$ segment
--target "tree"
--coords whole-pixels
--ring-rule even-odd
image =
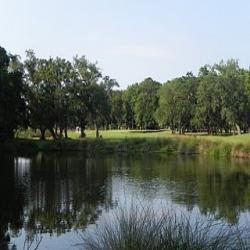
[[[137,83],[130,86],[124,91],[122,96],[123,104],[123,119],[128,129],[134,129],[136,128],[135,115],[135,110],[136,100],[138,93],[139,88],[138,83]]]
[[[123,101],[122,96],[123,92],[118,90],[117,90],[112,93],[112,94],[110,102],[111,102],[111,117],[110,122],[111,128],[116,128],[120,129],[123,123],[123,111],[124,113],[123,106]]]
[[[85,56],[74,57],[72,62],[59,57],[47,59],[37,58],[32,50],[26,51],[26,59],[23,64],[18,56],[9,54],[0,46],[0,138],[5,140],[13,137],[15,131],[20,127],[29,127],[41,130],[41,139],[45,139],[45,131],[49,130],[54,139],[68,138],[68,129],[79,126],[81,130],[81,137],[85,136],[84,130],[88,126],[96,128],[96,136],[99,137],[99,128],[120,128],[124,126],[128,129],[154,129],[160,127],[170,127],[173,132],[177,131],[181,133],[200,130],[210,133],[226,133],[247,131],[250,125],[250,71],[239,67],[238,61],[233,59],[212,65],[206,65],[200,68],[198,76],[188,73],[184,76],[176,78],[162,85],[150,78],[130,86],[125,90],[118,90],[119,85],[117,81],[108,76],[103,77],[96,63],[89,62]]]
[[[80,58],[76,56],[73,61],[73,64],[75,72],[75,77],[72,92],[74,96],[75,105],[77,122],[79,123],[81,130],[81,137],[85,137],[84,129],[87,124],[87,119],[91,118],[96,127],[96,134],[99,138],[99,127],[98,115],[101,109],[99,105],[102,101],[98,102],[97,98],[106,98],[106,96],[102,96],[99,88],[97,84],[101,77],[101,73],[96,64],[90,63],[84,56],[80,57]],[[103,91],[104,91],[104,87],[100,87]]]
[[[118,89],[119,85],[118,82],[114,79],[110,78],[109,76],[105,76],[104,78],[103,76],[103,79],[100,85],[103,86],[106,91],[108,96],[111,98],[113,91],[114,87],[117,87]]]
[[[159,107],[156,111],[155,116],[158,122],[162,127],[169,126],[170,126],[171,129],[173,133],[177,127],[177,121],[175,113],[176,113],[175,109],[177,104],[175,96],[176,94],[175,86],[172,82],[168,82],[163,85],[159,91]]]
[[[39,128],[41,131],[41,139],[45,139],[45,130],[48,129],[51,133],[54,139],[61,138],[63,137],[63,130],[66,139],[67,137],[67,131],[71,116],[72,110],[72,100],[69,94],[69,90],[73,80],[74,74],[72,66],[70,62],[64,59],[58,57],[55,59],[51,58],[47,59],[37,59],[33,51],[27,51],[27,58],[25,62],[26,73],[26,80],[29,87],[29,93],[28,104],[30,115],[31,126],[34,128]],[[59,129],[59,135],[58,132],[58,127]]]
[[[150,129],[155,128],[157,127],[157,123],[154,117],[155,112],[158,107],[158,98],[157,93],[160,87],[160,83],[159,83],[155,81],[150,78],[146,78],[144,81],[139,84],[138,93],[136,100],[135,107],[135,119],[138,126],[142,129]]]
[[[56,128],[58,127],[60,132],[59,137],[62,139],[64,130],[65,138],[68,138],[67,132],[69,123],[70,123],[71,113],[73,112],[72,103],[72,99],[69,93],[72,83],[74,79],[74,73],[72,65],[70,62],[64,59],[58,57],[54,60],[52,60],[51,66],[52,73],[51,71],[50,81],[56,83],[55,98],[55,106],[56,124]],[[57,128],[56,131],[56,135],[58,136],[57,132]]]
[[[192,124],[191,122],[193,118],[196,101],[197,80],[195,76],[191,73],[187,73],[187,75],[180,78],[177,78],[164,84],[159,92],[159,108],[156,112],[156,117],[159,123],[163,125],[169,125],[173,133],[177,129],[179,133],[183,133],[188,130],[192,130]]]
[[[109,126],[119,128],[122,124],[122,99],[119,91],[114,91],[114,88],[119,86],[118,82],[114,79],[113,79],[108,76],[104,76],[100,84],[105,90],[107,95],[108,100],[111,110],[110,116],[107,120],[107,124],[108,128]]]
[[[221,116],[222,103],[221,96],[220,82],[218,77],[212,73],[208,73],[210,74],[201,77],[199,86],[197,92],[197,104],[195,112],[195,116],[193,122],[197,129],[206,129],[209,134],[214,133],[219,129],[225,127],[225,124]]]
[[[218,64],[214,65],[214,69],[221,80],[222,89],[221,93],[222,103],[222,108],[221,113],[222,119],[226,122],[228,127],[234,131],[236,130],[240,135],[241,130],[244,126],[245,120],[244,115],[246,107],[247,99],[245,91],[244,83],[242,80],[240,69],[237,60],[230,59],[225,64],[223,61]]]
[[[245,80],[246,74],[240,70],[237,60],[229,60],[225,63],[222,61],[218,64],[201,68],[199,75],[200,84],[197,93],[197,101],[196,114],[194,120],[194,124],[201,128],[206,129],[208,133],[223,133],[223,131],[228,132],[237,130],[239,134],[242,129],[246,130],[247,123],[248,119],[246,114],[248,114],[249,107],[247,99]]]
[[[91,119],[91,122],[95,125],[96,133],[96,138],[99,138],[99,130],[100,126],[105,124],[109,117],[110,111],[110,106],[108,100],[107,94],[103,86],[97,84],[93,84],[88,86],[88,94],[89,102],[90,106],[89,107]]]
[[[55,104],[56,98],[56,82],[52,81],[53,73],[53,62],[51,57],[49,60],[36,58],[34,53],[32,51],[28,51],[26,55],[27,57],[25,64],[27,72],[26,79],[29,86],[28,102],[28,106],[30,115],[31,126],[34,128],[39,128],[41,132],[41,139],[45,139],[45,132],[47,128],[50,132],[55,140],[57,137],[54,128],[57,120]]]
[[[4,48],[0,47],[0,140],[3,141],[13,138],[15,130],[20,126],[23,125],[25,114],[25,101],[24,97],[25,87],[23,81],[23,71],[17,56],[8,55]],[[21,67],[17,67],[18,64]]]

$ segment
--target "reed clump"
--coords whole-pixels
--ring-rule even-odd
[[[215,219],[211,219],[204,221],[182,215],[178,216],[175,214],[162,210],[157,212],[153,209],[148,207],[144,208],[133,206],[129,209],[121,209],[106,220],[84,236],[84,249],[91,250],[171,250],[175,249],[180,250],[195,250],[216,249],[220,250],[227,249],[249,249],[250,245],[246,238],[243,239],[242,230],[234,226],[230,226],[225,223],[216,221]]]

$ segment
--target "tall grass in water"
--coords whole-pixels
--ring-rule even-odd
[[[117,213],[113,214],[113,216],[84,236],[84,249],[91,250],[167,250],[171,249],[184,250],[193,249],[191,250],[210,249],[249,249],[250,245],[243,239],[241,230],[229,226],[225,223],[214,220],[203,222],[199,220],[194,221],[189,217],[173,215],[169,212],[156,213],[152,208],[139,208],[134,206],[129,209],[122,209]]]

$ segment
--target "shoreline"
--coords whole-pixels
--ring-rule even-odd
[[[84,152],[88,154],[101,153],[122,153],[126,154],[143,153],[161,153],[170,155],[174,154],[189,155],[200,154],[218,157],[227,157],[250,158],[250,145],[246,144],[233,143],[229,143],[217,141],[211,141],[207,139],[200,139],[192,137],[182,138],[175,137],[173,138],[162,138],[133,138],[111,139],[91,139],[93,138],[77,139],[47,140],[43,141],[30,139],[17,139],[0,144],[0,152],[13,152],[17,153],[28,152]]]

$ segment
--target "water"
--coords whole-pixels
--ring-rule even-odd
[[[190,157],[149,155],[145,156],[127,157],[112,156],[89,158],[82,154],[77,153],[59,154],[40,154],[24,156],[18,155],[0,154],[1,169],[0,182],[0,238],[9,231],[11,240],[9,245],[1,243],[0,249],[30,250],[35,249],[56,249],[60,250],[73,249],[82,249],[82,235],[111,214],[118,208],[134,203],[150,204],[157,209],[163,205],[178,213],[191,214],[195,217],[212,217],[233,225],[243,225],[249,222],[250,196],[250,161],[238,160],[214,159],[198,157]]]

